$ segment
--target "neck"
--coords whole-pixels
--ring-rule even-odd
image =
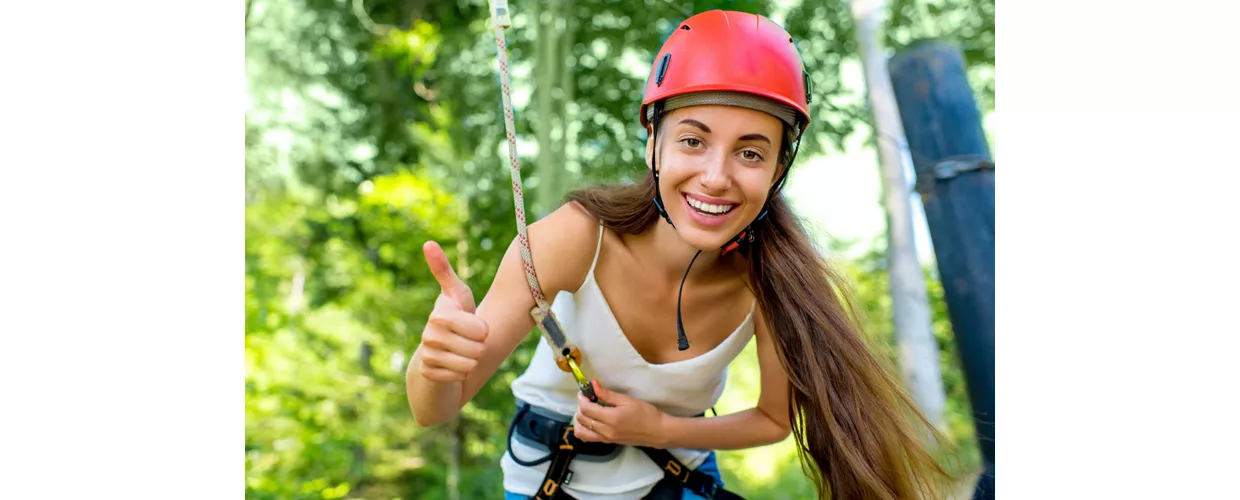
[[[676,229],[660,218],[652,229],[645,234],[642,242],[643,260],[650,263],[651,267],[668,281],[679,284],[684,277],[691,260],[694,264],[688,278],[691,281],[709,271],[715,271],[727,258],[721,258],[719,248],[704,249],[698,256],[698,249],[688,244],[677,234]]]

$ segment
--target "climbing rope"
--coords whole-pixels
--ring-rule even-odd
[[[550,309],[539,284],[532,260],[526,222],[521,178],[516,146],[515,121],[511,101],[507,49],[504,34],[504,30],[511,25],[506,0],[492,0],[490,3],[493,17],[501,86],[503,107],[508,145],[508,153],[518,235],[525,272],[530,289],[538,308],[545,314]]]
[[[560,369],[573,374],[581,390],[592,400],[597,400],[592,387],[580,368],[581,360],[580,350],[568,341],[550,308],[539,283],[532,259],[527,228],[520,170],[517,153],[514,115],[511,101],[507,49],[503,31],[512,25],[506,0],[489,0],[497,49],[502,98],[508,147],[508,155],[521,256],[528,286],[536,304],[530,313],[543,335],[555,349],[556,362]]]

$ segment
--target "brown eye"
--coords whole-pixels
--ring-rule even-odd
[[[764,158],[760,154],[755,151],[751,150],[746,150],[741,153],[743,158],[749,161],[760,161]]]
[[[696,148],[701,145],[700,141],[694,138],[686,138],[682,140],[683,143],[691,148]]]

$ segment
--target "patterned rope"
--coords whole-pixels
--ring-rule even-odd
[[[512,186],[514,196],[515,216],[518,229],[518,237],[528,285],[537,306],[543,314],[547,314],[549,307],[542,291],[533,265],[527,229],[520,171],[517,153],[514,115],[511,102],[507,49],[503,30],[509,25],[506,1],[493,1],[491,5],[495,27],[495,35],[500,73],[503,106],[508,144],[508,152]]]

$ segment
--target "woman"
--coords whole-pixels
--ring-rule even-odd
[[[637,184],[588,188],[570,194],[570,202],[528,229],[537,279],[568,335],[579,348],[599,404],[584,396],[573,376],[557,367],[549,344],[541,342],[527,371],[511,384],[519,408],[502,462],[507,498],[725,498],[712,450],[747,448],[775,443],[794,433],[805,468],[824,499],[906,499],[931,494],[931,474],[943,474],[917,438],[934,430],[915,428],[906,416],[919,414],[865,342],[837,288],[842,283],[813,248],[780,191],[809,117],[807,79],[789,33],[763,16],[713,10],[685,20],[656,55],[638,120],[649,131],[645,158],[650,174]],[[409,401],[416,420],[424,427],[448,421],[469,401],[535,325],[529,314],[534,305],[515,240],[482,303],[475,309],[472,293],[455,275],[439,247],[431,241],[424,248],[428,263],[443,288],[407,375]],[[761,397],[749,411],[703,418],[721,394],[726,367],[753,336],[756,341],[761,377]]]

